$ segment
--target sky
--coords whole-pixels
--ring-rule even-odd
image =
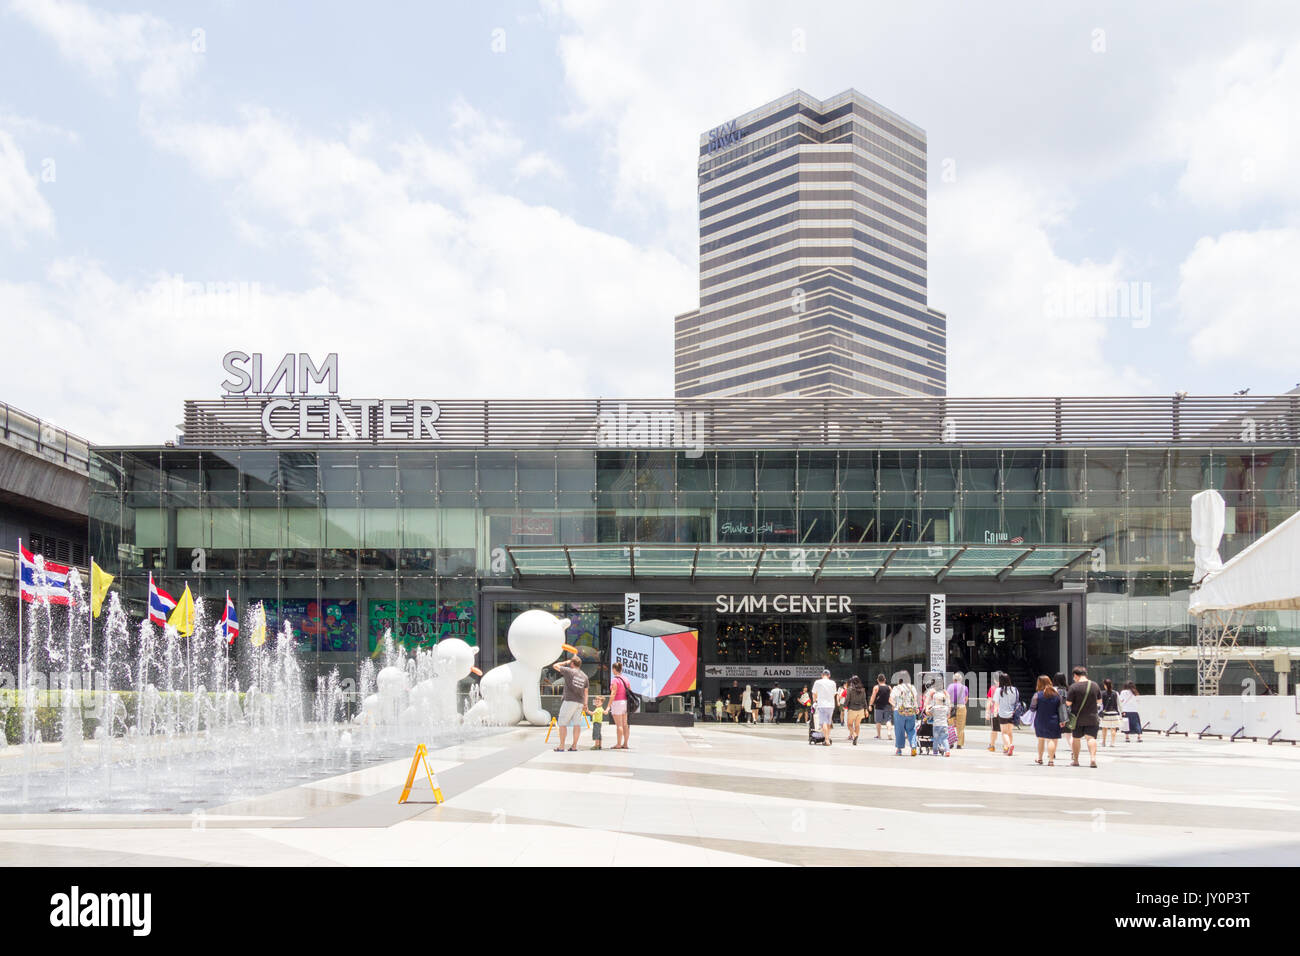
[[[950,395],[1279,394],[1300,382],[1300,6],[1293,3],[1092,3],[572,2],[444,4],[82,3],[71,0],[0,0],[0,323],[7,349],[3,400],[98,443],[155,443],[174,438],[184,399],[220,396],[225,352],[339,354],[339,392],[352,398],[658,397],[672,395],[672,317],[698,305],[696,154],[700,133],[797,88],[824,99],[852,87],[925,129],[929,140],[929,304],[948,314]]]

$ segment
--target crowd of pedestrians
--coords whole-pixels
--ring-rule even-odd
[[[869,688],[857,674],[838,686],[826,669],[820,679],[791,691],[777,685],[767,690],[737,682],[715,704],[714,717],[750,723],[791,720],[811,723],[816,742],[829,747],[838,721],[849,744],[857,746],[864,720],[874,722],[877,740],[893,738],[896,756],[917,755],[924,749],[941,758],[965,747],[970,689],[961,673],[954,674],[949,684],[935,678],[918,691],[904,672],[892,683],[881,673]],[[1130,680],[1118,691],[1110,678],[1099,684],[1088,678],[1086,667],[1075,667],[1069,682],[1063,673],[1038,676],[1032,695],[1026,702],[1008,674],[999,674],[985,698],[985,716],[991,729],[987,750],[1014,757],[1017,726],[1031,728],[1037,743],[1036,765],[1055,766],[1060,739],[1069,736],[1071,765],[1078,766],[1086,750],[1089,766],[1096,768],[1098,747],[1115,746],[1121,731],[1126,742],[1143,740],[1136,685]]]

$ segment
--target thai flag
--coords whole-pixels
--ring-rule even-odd
[[[166,626],[168,618],[176,606],[176,600],[167,592],[156,585],[150,572],[149,579],[149,594],[148,609],[150,622],[160,626]]]
[[[19,538],[20,566],[20,594],[23,601],[30,602],[45,602],[58,605],[70,605],[72,600],[68,582],[70,567],[45,560],[41,555],[34,555],[24,548]]]
[[[235,606],[227,591],[225,607],[220,623],[221,633],[226,639],[228,645],[233,645],[239,634],[239,626]]]

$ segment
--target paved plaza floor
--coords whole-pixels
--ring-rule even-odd
[[[1294,865],[1300,862],[1300,747],[1147,735],[1145,741],[1101,750],[1098,769],[1035,765],[1033,735],[1019,733],[1014,757],[987,752],[988,730],[972,729],[965,748],[949,758],[894,756],[892,742],[878,741],[866,726],[859,747],[849,746],[838,728],[832,747],[809,747],[802,726],[704,724],[691,728],[633,727],[632,750],[592,752],[587,734],[579,752],[554,753],[540,728],[519,728],[431,754],[447,802],[396,804],[409,761],[395,761],[196,813],[88,814],[0,814],[0,865],[524,865],[933,864],[1053,865],[1068,861],[1099,865]],[[423,780],[411,798],[431,799]]]

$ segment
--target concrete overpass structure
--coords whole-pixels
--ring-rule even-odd
[[[0,576],[0,598],[11,599],[16,596],[16,573],[13,562],[19,537],[52,560],[84,567],[87,563],[86,552],[88,529],[88,442],[61,428],[0,401],[0,568],[14,571]]]

